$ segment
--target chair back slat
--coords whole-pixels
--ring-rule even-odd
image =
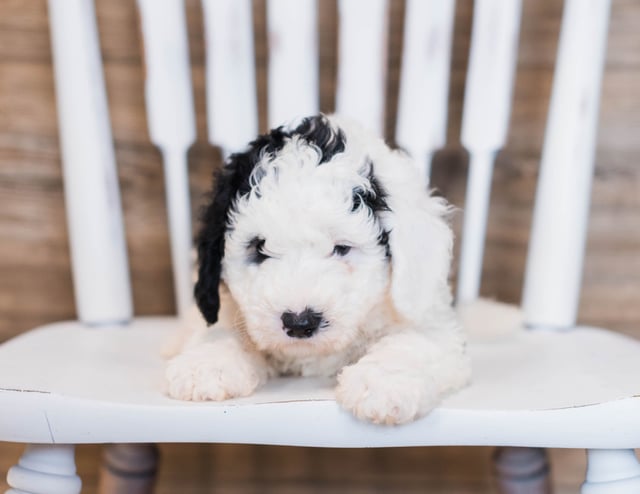
[[[466,81],[462,125],[461,141],[470,154],[468,181],[464,209],[464,219],[457,291],[457,303],[465,303],[472,301],[478,297],[480,285],[492,172],[496,153],[505,145],[511,106],[513,82],[515,72],[519,32],[521,5],[520,0],[475,0],[470,55]]]
[[[468,151],[487,151],[496,152],[505,145],[508,128],[512,101],[512,91],[516,65],[521,9],[521,0],[475,0],[470,53],[466,80],[461,135],[461,142]]]
[[[182,0],[138,0],[144,44],[145,82],[145,97],[149,131],[152,143],[162,149],[175,148],[186,149],[194,143],[196,135],[189,55],[184,4]]]
[[[275,127],[318,112],[319,107],[317,9],[316,0],[268,0],[267,11],[269,47],[268,94],[268,121],[270,127]]]
[[[384,120],[388,19],[388,0],[339,0],[339,37],[338,76],[336,98],[336,110],[339,114],[355,119],[381,136],[384,134]]]
[[[225,155],[240,150],[258,134],[258,118],[252,13],[252,0],[202,0],[206,45],[206,83],[208,138],[210,143],[221,147]]]
[[[143,34],[146,72],[145,97],[151,141],[161,150],[163,157],[174,285],[177,314],[184,315],[192,303],[193,297],[191,266],[192,233],[188,179],[187,151],[195,140],[196,134],[185,12],[183,0],[138,0]]]
[[[95,15],[92,0],[49,0],[50,29],[52,41],[56,95],[62,156],[66,208],[71,252],[74,289],[78,317],[83,323],[94,324],[128,321],[132,315],[132,302],[120,197]]]
[[[421,168],[425,181],[429,181],[431,160],[434,152],[445,145],[446,139],[448,90],[450,68],[451,40],[453,27],[455,0],[426,1],[422,0],[408,0],[405,9],[404,35],[396,130],[396,142],[410,153]]]
[[[566,0],[543,150],[526,271],[523,299],[523,307],[527,324],[534,326],[565,328],[575,324],[579,300],[594,160],[601,82],[604,63],[610,7],[610,0]]]

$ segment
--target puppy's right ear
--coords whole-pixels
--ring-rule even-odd
[[[194,292],[196,302],[205,320],[210,324],[217,322],[220,303],[219,288],[224,250],[224,238],[228,213],[236,190],[232,188],[233,175],[227,167],[215,175],[215,187],[211,201],[204,211],[202,219],[203,224],[202,229],[196,240],[199,266],[197,279]]]
[[[246,151],[233,154],[229,157],[222,170],[215,174],[213,191],[210,202],[204,209],[202,217],[202,228],[196,240],[199,266],[198,277],[194,292],[196,302],[208,325],[217,322],[220,305],[219,286],[221,281],[222,267],[225,245],[225,235],[228,226],[229,214],[236,199],[250,192],[251,188],[250,177],[257,163],[265,156],[272,156],[283,147],[290,134],[282,128],[277,128],[251,142]]]

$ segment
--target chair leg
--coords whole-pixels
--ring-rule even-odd
[[[150,444],[116,444],[105,447],[98,491],[101,494],[153,494],[159,455],[157,446]]]
[[[634,494],[640,492],[640,466],[633,449],[622,449],[618,450],[587,450],[587,469],[586,480],[581,489],[581,494]]]
[[[549,465],[545,449],[531,448],[501,447],[496,449],[493,459],[494,463],[494,471],[498,491],[502,494],[548,494],[552,492],[549,476]]]
[[[27,446],[19,461],[18,465],[11,467],[7,475],[7,482],[12,488],[4,494],[49,494],[53,492],[57,494],[79,494],[82,486],[81,479],[76,473],[76,469],[74,457],[74,445],[38,445],[34,444]]]

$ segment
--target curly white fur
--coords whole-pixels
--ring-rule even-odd
[[[294,135],[276,155],[265,154],[253,171],[251,192],[237,200],[225,238],[222,278],[221,314],[217,323],[209,329],[195,310],[183,339],[174,341],[169,353],[179,353],[168,362],[167,375],[170,397],[188,400],[221,400],[250,394],[271,376],[284,374],[309,375],[337,375],[336,398],[343,407],[362,419],[385,424],[406,423],[429,412],[449,393],[463,387],[470,378],[470,364],[465,352],[465,338],[452,308],[448,277],[453,236],[445,218],[449,210],[444,200],[426,194],[416,167],[404,153],[389,149],[384,142],[353,123],[331,115],[329,124],[344,131],[346,148],[318,167],[318,149]],[[291,338],[283,329],[283,311],[301,312],[306,307],[320,308],[326,322],[312,338]],[[354,190],[371,188],[367,173],[372,165],[375,176],[386,192],[389,210],[374,215],[365,207],[350,211]],[[270,259],[260,264],[247,263],[247,239],[257,236],[265,239],[264,248]],[[390,260],[379,240],[381,232],[389,232]],[[349,245],[352,250],[345,256],[331,255],[335,245]]]

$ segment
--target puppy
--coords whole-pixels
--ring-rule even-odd
[[[450,210],[443,199],[428,195],[413,160],[354,123],[335,116],[320,115],[304,119],[296,128],[278,128],[252,142],[246,151],[232,155],[218,175],[197,243],[199,267],[194,297],[205,321],[191,322],[191,333],[167,365],[168,395],[183,400],[220,400],[249,395],[270,377],[278,375],[337,376],[336,400],[356,417],[376,423],[397,424],[408,422],[431,411],[446,395],[464,386],[470,378],[470,366],[465,350],[465,339],[452,308],[448,279],[453,237],[445,218]]]

